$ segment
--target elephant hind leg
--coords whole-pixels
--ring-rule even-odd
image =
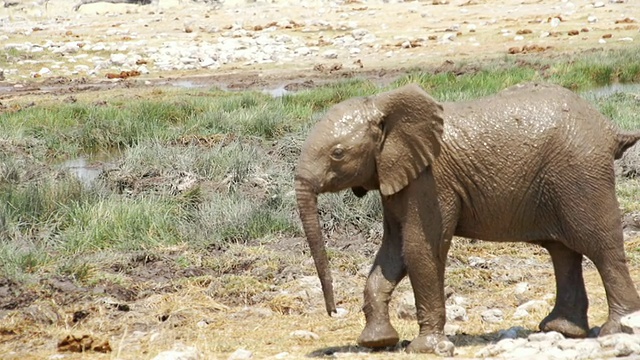
[[[621,221],[615,191],[613,187],[609,189],[604,185],[594,190],[587,196],[578,196],[573,198],[571,206],[563,207],[563,226],[565,243],[568,247],[592,260],[600,274],[606,294],[609,310],[608,320],[601,328],[600,335],[604,335],[621,332],[620,318],[640,309],[640,298],[630,275],[625,256]],[[576,211],[576,209],[590,209],[585,211]]]
[[[583,338],[587,336],[589,329],[587,314],[588,308],[588,300],[585,288],[582,272],[582,263],[583,255],[570,249],[560,242],[556,241],[546,241],[539,244],[548,251],[552,259],[555,274],[556,284],[556,301],[553,309],[550,314],[543,319],[539,326],[540,330],[545,331],[557,331],[568,337],[577,338]]]

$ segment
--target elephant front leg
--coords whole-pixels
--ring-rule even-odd
[[[414,246],[405,243],[405,261],[407,265],[409,277],[414,290],[417,316],[419,327],[419,334],[411,343],[407,349],[408,352],[433,353],[444,356],[453,356],[454,346],[444,334],[444,327],[446,320],[446,315],[444,285],[444,259],[439,257],[436,251],[428,246]]]
[[[392,293],[397,285],[406,275],[406,270],[402,256],[402,245],[399,230],[399,224],[392,222],[385,216],[384,225],[384,232],[382,244],[377,254],[371,271],[368,277],[364,293],[364,303],[363,310],[366,321],[366,326],[358,339],[358,345],[367,347],[376,348],[394,346],[399,340],[399,335],[390,323],[389,310],[388,306]]]
[[[450,242],[443,233],[443,222],[437,197],[437,193],[431,171],[427,170],[422,175],[420,179],[408,187],[404,201],[406,211],[402,217],[402,230],[403,256],[415,295],[416,313],[419,326],[419,334],[411,343],[407,349],[408,352],[433,353],[443,356],[453,356],[454,346],[444,334],[444,327],[446,320],[444,281],[445,265]]]

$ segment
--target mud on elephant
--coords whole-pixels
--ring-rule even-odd
[[[583,255],[592,260],[602,277],[609,308],[609,320],[602,326],[601,335],[621,331],[619,320],[624,315],[640,308],[640,300],[626,264],[620,215],[615,192],[613,161],[640,138],[640,134],[621,134],[609,120],[576,94],[559,86],[533,83],[514,86],[490,97],[472,101],[439,104],[417,85],[409,85],[374,96],[350,99],[334,106],[313,128],[304,144],[295,175],[295,184],[300,215],[323,289],[327,311],[331,314],[335,309],[332,281],[317,211],[318,194],[351,188],[358,197],[377,189],[382,197],[384,230],[383,239],[366,283],[363,310],[367,324],[357,342],[366,347],[383,347],[396,344],[400,338],[390,322],[388,306],[392,292],[400,280],[408,275],[415,294],[419,334],[408,347],[408,351],[451,354],[453,346],[444,335],[445,315],[444,274],[446,257],[453,235],[492,241],[523,241],[540,245],[550,252],[556,279],[556,301],[552,312],[539,324],[542,331],[558,331],[570,337],[585,337],[589,330],[587,315],[588,303],[582,272]]]

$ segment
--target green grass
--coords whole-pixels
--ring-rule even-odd
[[[91,283],[105,277],[98,262],[89,260],[109,252],[156,251],[177,246],[200,249],[229,244],[265,244],[281,238],[302,236],[293,190],[293,173],[302,143],[309,129],[331,105],[355,96],[366,96],[411,82],[418,82],[439,101],[455,101],[485,96],[517,83],[530,80],[551,81],[579,91],[623,129],[640,129],[640,104],[636,88],[626,88],[624,93],[587,91],[614,82],[640,82],[639,47],[623,51],[606,51],[567,58],[527,58],[525,62],[508,57],[484,64],[460,64],[452,71],[436,73],[426,69],[414,70],[384,88],[368,80],[357,79],[340,82],[275,98],[260,92],[189,91],[156,92],[156,96],[134,97],[105,97],[106,105],[88,101],[44,103],[0,115],[0,273],[16,279],[28,279],[44,269]],[[373,193],[359,200],[348,191],[320,196],[319,209],[324,230],[330,235],[380,237],[381,206],[379,197]],[[108,154],[102,177],[92,185],[83,184],[60,165],[61,161],[95,153]],[[622,182],[617,189],[624,212],[640,211],[637,180]],[[225,291],[243,296],[243,290],[230,285]],[[191,260],[184,258],[181,266],[187,266]]]

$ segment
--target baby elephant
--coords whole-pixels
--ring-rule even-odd
[[[612,123],[587,102],[569,90],[555,85],[531,83],[511,87],[493,96],[473,101],[439,104],[417,85],[409,85],[374,96],[350,99],[334,106],[313,128],[303,146],[295,176],[295,185],[300,216],[323,289],[327,312],[335,312],[332,282],[317,211],[317,194],[351,189],[358,197],[377,189],[382,197],[384,230],[383,239],[366,283],[363,309],[367,324],[357,342],[366,347],[384,347],[396,344],[400,338],[390,322],[388,306],[392,292],[400,280],[408,273],[415,295],[419,334],[408,347],[407,351],[451,354],[453,347],[444,335],[445,315],[444,272],[448,249],[454,235],[491,241],[522,241],[540,245],[550,252],[556,277],[556,301],[552,312],[539,324],[542,331],[557,331],[569,337],[586,337],[589,329],[587,314],[588,305],[581,265],[584,255],[592,260],[602,277],[609,307],[609,318],[600,331],[600,335],[621,332],[620,317],[640,308],[640,300],[626,264],[620,215],[615,190],[613,161],[640,138],[640,134],[620,133]]]

